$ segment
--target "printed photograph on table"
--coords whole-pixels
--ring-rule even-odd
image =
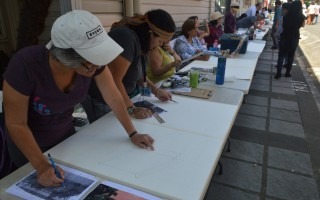
[[[64,181],[64,185],[59,187],[45,187],[40,185],[37,181],[37,175],[35,171],[18,182],[10,187],[7,191],[9,193],[27,200],[42,200],[46,199],[63,200],[74,200],[81,199],[88,190],[93,187],[93,185],[97,183],[97,179],[93,176],[90,175],[68,167],[59,165],[65,172]]]
[[[84,200],[160,200],[160,199],[154,196],[122,185],[115,183],[107,181],[104,181],[95,188]]]
[[[139,101],[134,103],[135,106],[137,107],[141,107],[149,109],[159,114],[163,112],[167,112],[165,110],[145,100],[141,101]]]

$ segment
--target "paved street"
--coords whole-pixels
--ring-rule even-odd
[[[309,25],[302,28],[300,32],[301,34],[301,39],[299,44],[301,48],[303,54],[308,63],[306,67],[311,79],[315,82],[315,86],[317,87],[318,91],[320,91],[320,33],[319,35],[320,29],[320,24],[319,22],[315,25]]]
[[[212,179],[205,198],[207,200],[268,200],[272,199],[281,200],[319,200],[320,182],[320,106],[318,97],[319,93],[319,82],[316,77],[320,64],[320,60],[316,58],[319,51],[320,35],[316,35],[320,28],[320,24],[305,27],[302,31],[302,38],[300,42],[302,49],[297,51],[292,72],[292,78],[283,78],[276,81],[273,77],[276,70],[277,55],[278,51],[271,51],[272,42],[269,40],[258,62],[256,71],[251,88],[241,108],[231,132],[231,152],[224,152],[221,159],[223,166],[223,175],[216,174]]]

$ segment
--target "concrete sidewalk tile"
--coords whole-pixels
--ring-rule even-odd
[[[269,74],[265,74],[255,73],[253,79],[257,78],[261,79],[270,80],[270,75]]]
[[[267,174],[267,195],[278,198],[289,200],[319,200],[319,198],[314,179],[286,172],[283,172],[279,170],[272,169],[268,169]]]
[[[270,80],[256,78],[255,77],[252,81],[253,84],[257,84],[270,85]]]
[[[291,171],[294,170],[294,172],[298,172],[303,174],[307,174],[313,176],[313,172],[311,164],[309,155],[308,154],[294,151],[283,149],[273,147],[269,147],[268,164],[270,166],[277,168]]]
[[[268,105],[268,99],[267,97],[263,97],[251,95],[247,95],[245,98],[246,103],[249,104],[259,105],[266,106]]]
[[[242,104],[240,108],[240,113],[254,115],[263,117],[267,117],[267,107],[254,105],[246,104]]]
[[[283,94],[296,95],[295,91],[294,90],[290,88],[286,88],[282,87],[272,86],[272,92]]]
[[[224,158],[222,161],[223,169],[223,173],[222,175],[218,175],[214,177],[214,181],[217,182],[226,184],[238,187],[244,189],[256,192],[260,192],[261,185],[262,171],[262,167],[256,165],[243,162]]]
[[[282,120],[288,121],[301,123],[301,119],[300,114],[299,112],[295,111],[286,110],[277,108],[271,108],[270,111],[270,118]]]
[[[288,122],[277,120],[270,119],[270,124],[269,131],[277,133],[279,133],[292,136],[303,138],[305,137],[304,132],[304,130],[301,124]]]
[[[272,81],[272,86],[284,87],[285,88],[292,88],[292,83],[290,82],[274,81]]]
[[[266,118],[264,118],[252,116],[247,115],[243,114],[238,114],[234,124],[240,126],[250,128],[261,130],[266,130]]]
[[[256,67],[259,68],[266,68],[270,69],[271,67],[270,63],[266,62],[262,62],[265,60],[258,60]]]
[[[282,70],[282,74],[283,76],[279,79],[273,79],[275,78],[271,79],[274,81],[285,82],[290,82],[291,84],[292,80],[292,77],[284,77],[284,70],[283,72]]]
[[[205,200],[258,200],[260,199],[258,195],[255,195],[244,192],[240,190],[238,190],[228,187],[218,184],[213,184],[213,186],[211,190],[210,188],[209,194]]]
[[[298,103],[293,101],[284,100],[278,99],[273,99],[272,97],[271,102],[271,107],[276,108],[286,109],[288,110],[299,111]]]
[[[258,65],[257,64],[256,71],[271,72],[271,66],[269,65]]]
[[[256,90],[265,91],[269,91],[269,87],[270,89],[269,85],[265,85],[252,83],[250,87],[250,91],[252,89]]]
[[[271,66],[270,59],[268,58],[264,58],[266,59],[259,59],[258,62],[259,66],[261,64],[263,64]]]
[[[262,164],[263,162],[263,160],[264,146],[259,144],[248,142],[243,141],[234,139],[231,139],[231,152],[224,152],[224,155],[228,157],[239,159],[251,162]]]

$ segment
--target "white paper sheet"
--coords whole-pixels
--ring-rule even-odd
[[[6,193],[7,192],[11,194],[22,198],[28,200],[42,200],[46,199],[65,200],[75,200],[79,199],[92,187],[96,184],[98,180],[93,176],[77,170],[58,164],[65,171],[64,178],[65,176],[64,182],[64,186],[57,187],[53,188],[44,187],[38,184],[36,172],[34,171],[7,189]]]

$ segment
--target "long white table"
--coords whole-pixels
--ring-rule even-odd
[[[253,52],[257,52],[257,53],[261,54],[265,46],[266,42],[267,41],[261,40],[250,40],[248,44],[247,53]]]
[[[143,150],[129,144],[127,136],[122,133],[123,129],[112,113],[107,115],[49,151],[59,161],[104,178],[124,184],[167,199],[202,199],[206,191],[211,178],[239,108],[239,106],[222,104],[187,97],[173,96],[178,103],[161,103],[152,99],[147,100],[168,111],[160,115],[167,123],[159,124],[153,117],[145,120],[133,120],[134,124],[140,132],[149,133],[156,139],[154,152]]]
[[[225,81],[223,85],[217,85],[215,82],[215,77],[211,76],[207,81],[203,82],[199,85],[200,88],[204,88],[209,89],[212,87],[218,87],[231,89],[238,90],[242,91],[244,94],[248,94],[254,73],[260,53],[258,52],[248,52],[245,54],[239,54],[234,58],[227,58],[225,77]],[[194,61],[189,64],[179,71],[187,71],[194,67],[209,69],[217,66],[217,57],[211,56],[209,61]],[[264,45],[263,43],[259,45]],[[249,44],[248,46],[250,46],[250,42]]]
[[[92,174],[104,179],[113,181],[156,195],[165,199],[203,199],[214,170],[220,157],[223,148],[240,106],[243,94],[237,90],[239,99],[231,104],[223,104],[195,98],[174,95],[173,99],[179,103],[161,102],[153,98],[144,99],[168,111],[159,115],[167,122],[161,125],[153,118],[142,120],[133,119],[133,123],[141,133],[150,133],[155,140],[155,151],[142,150],[131,144],[122,127],[115,117],[113,113],[110,113],[53,148],[49,151],[58,162]],[[24,175],[32,169],[29,164],[0,182],[1,191],[0,197],[7,199],[17,199],[5,193],[5,189]],[[218,89],[216,94],[227,94]],[[230,96],[235,91],[229,90]],[[219,97],[222,102],[223,97]]]

